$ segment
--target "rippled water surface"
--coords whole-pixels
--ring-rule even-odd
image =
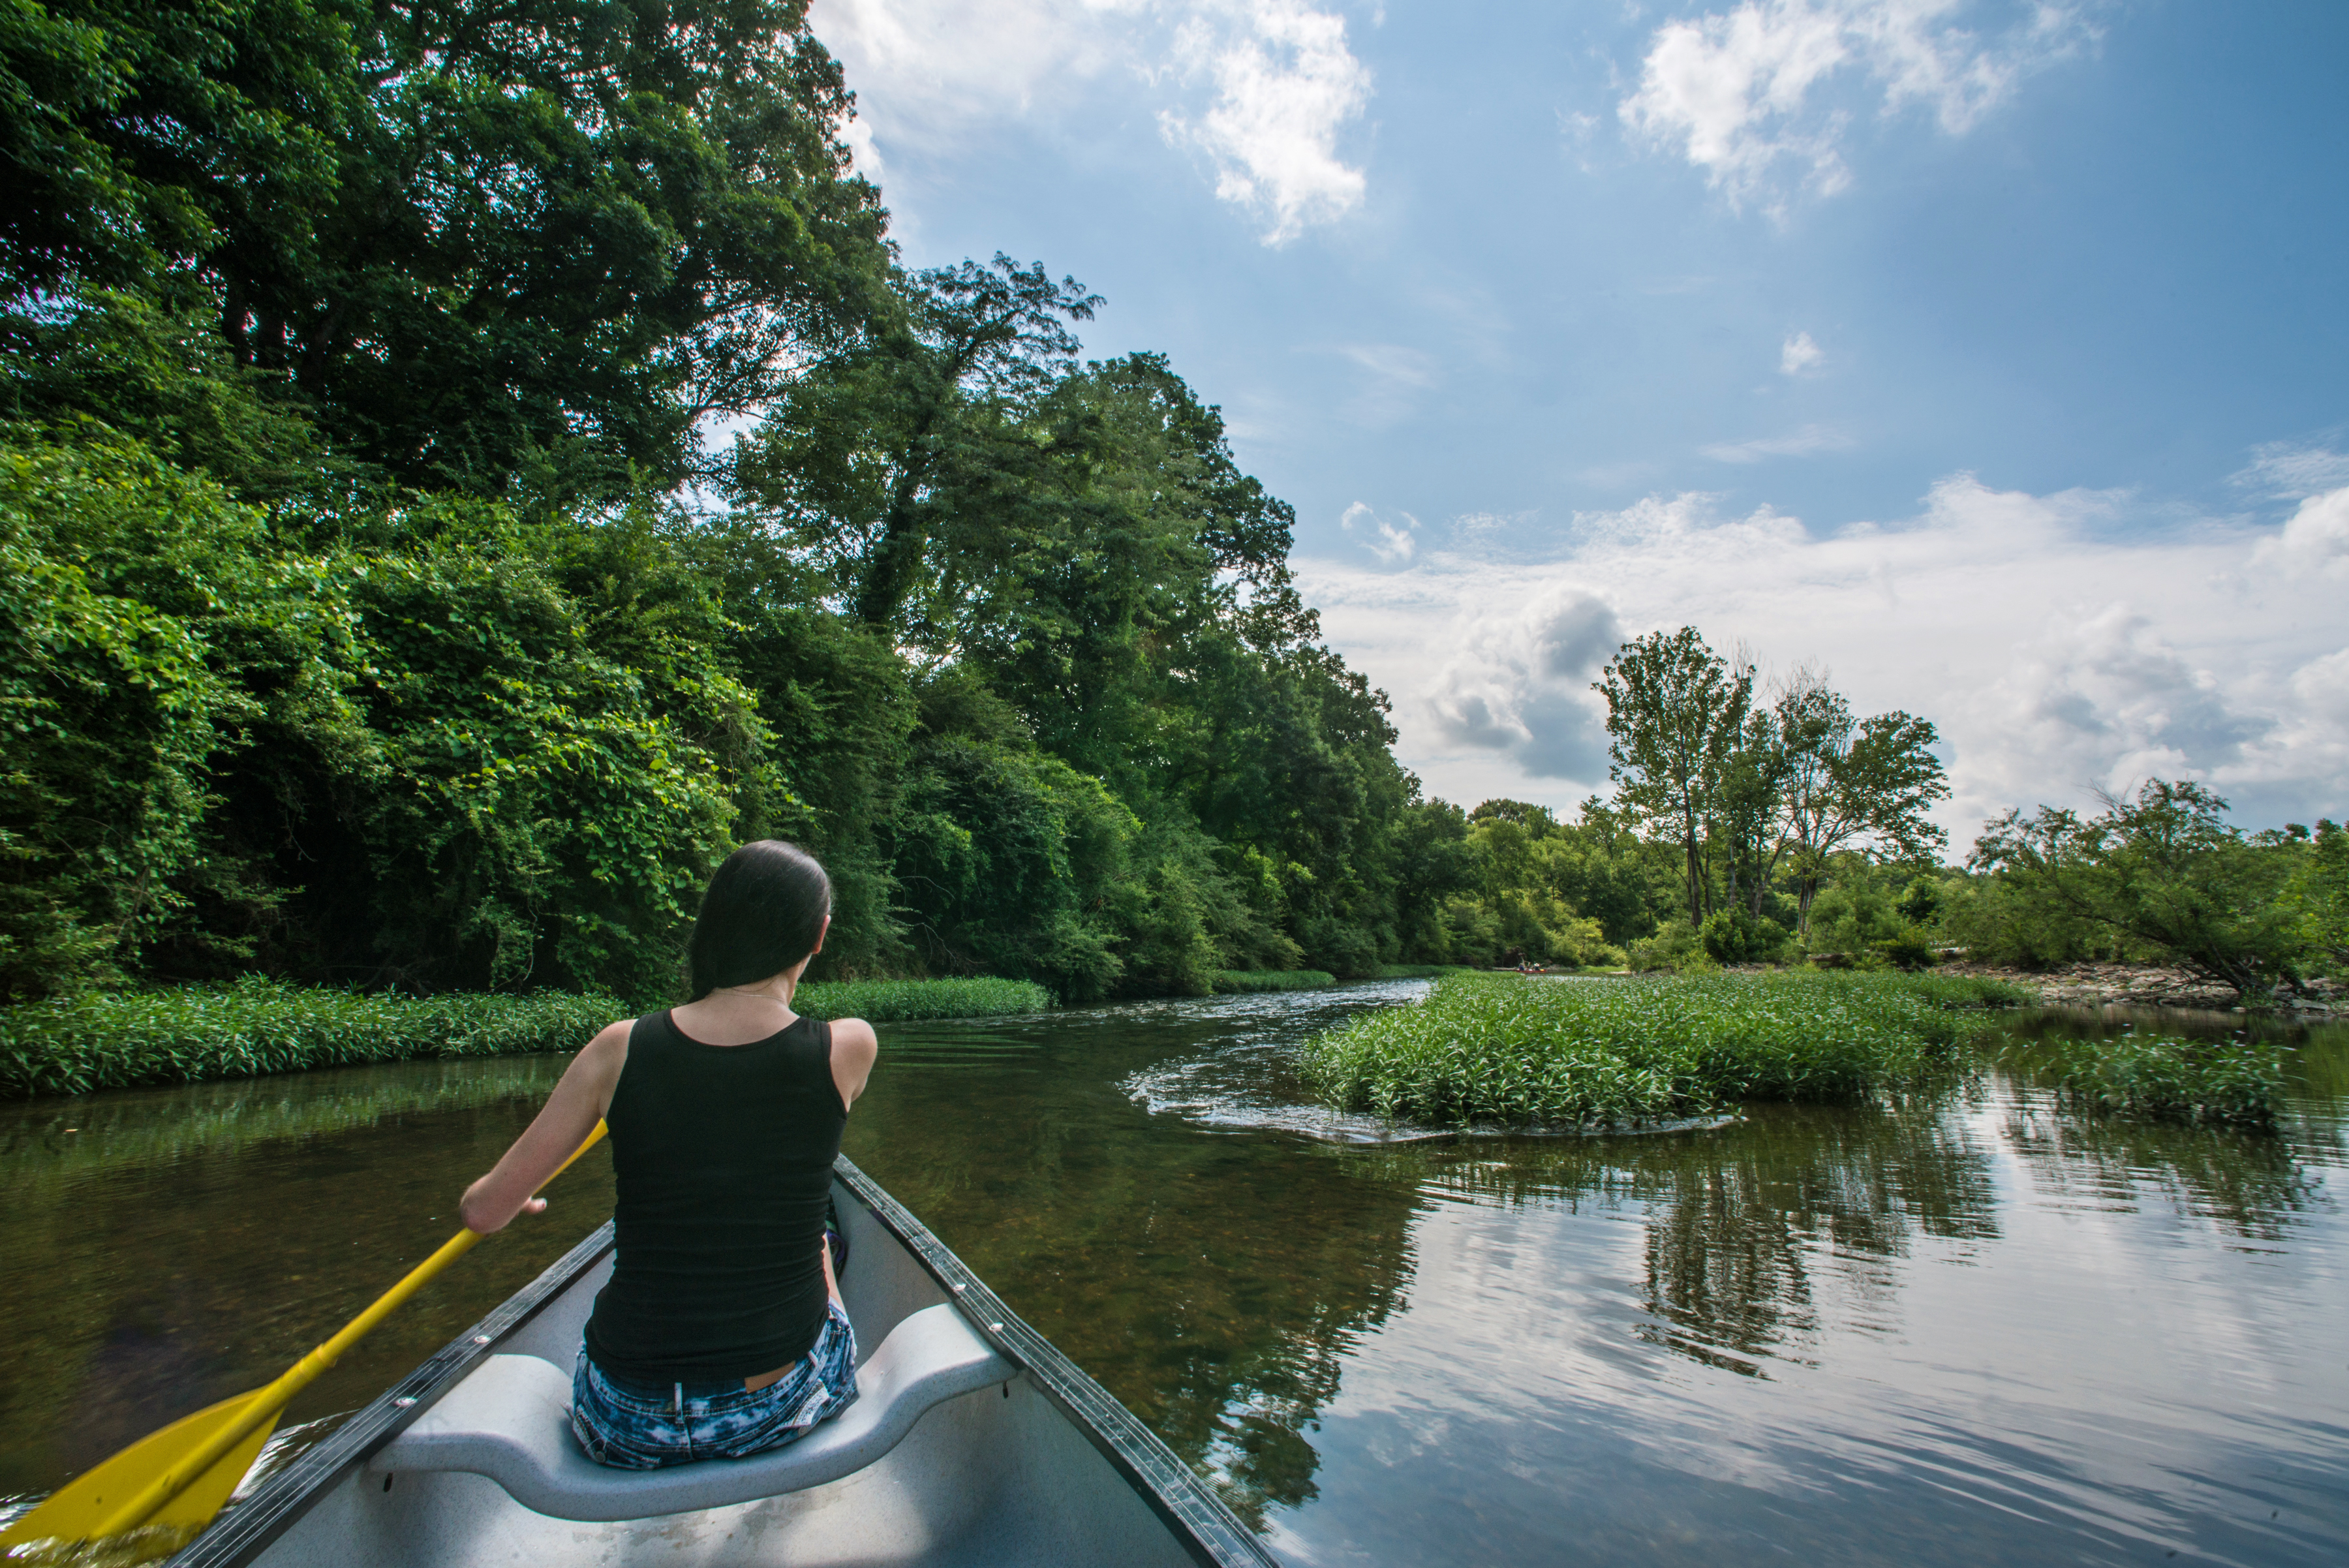
[[[1319,1563],[2330,1563],[2349,1559],[2349,1229],[2339,1206],[2349,1105],[2349,1029],[2308,1037],[2285,1137],[2122,1127],[2060,1116],[2025,1073],[1992,1070],[1964,1094],[1897,1108],[1754,1107],[1730,1125],[1591,1139],[1424,1138],[1311,1108],[1289,1075],[1294,1043],[1357,1010],[1407,1000],[1409,984],[884,1030],[884,1065],[852,1120],[847,1150],[1206,1475],[1289,1562]],[[0,1251],[9,1279],[0,1339],[0,1491],[37,1492],[171,1416],[266,1379],[453,1229],[455,1196],[526,1120],[562,1063],[528,1059],[367,1069],[0,1108]],[[598,1150],[555,1190],[555,1210],[480,1250],[289,1413],[298,1422],[356,1406],[525,1280],[609,1211],[609,1165]]]

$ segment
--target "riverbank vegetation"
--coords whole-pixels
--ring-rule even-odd
[[[1219,971],[1214,979],[1214,990],[1218,993],[1261,993],[1325,988],[1337,984],[1337,977],[1327,971],[1314,970],[1289,971]]]
[[[1924,814],[1947,795],[1931,723],[1900,711],[1860,719],[1818,672],[1799,669],[1764,691],[1750,661],[1723,658],[1686,628],[1632,639],[1604,671],[1615,797],[1587,800],[1572,821],[1526,803],[1495,799],[1449,820],[1454,887],[1432,915],[1417,950],[1488,965],[1521,956],[1568,965],[1690,972],[1758,963],[1920,971],[1953,950],[1994,965],[2036,970],[2091,960],[2174,964],[2257,1004],[2322,974],[2349,972],[2349,833],[2329,820],[2251,833],[2227,820],[2228,802],[2195,782],[2151,779],[2093,814],[2047,806],[1988,822],[1961,867],[1944,865],[1945,836]]]
[[[2021,993],[1992,981],[1891,974],[1792,973],[1578,980],[1475,975],[1442,979],[1421,1002],[1367,1014],[1307,1043],[1300,1064],[1309,1083],[1332,1106],[1431,1125],[1549,1127],[1635,1126],[1719,1111],[1745,1099],[1845,1102],[1917,1084],[1952,1065],[1964,1044],[1994,1024],[1983,1009],[2022,1001]]]
[[[2252,1131],[2273,1131],[2282,1106],[2284,1087],[2283,1047],[2275,1041],[2241,1038],[2201,1042],[2166,1035],[2127,1033],[2111,1039],[2063,1041],[2054,1047],[2059,1096],[2072,1108],[2127,1120],[2236,1127]]]
[[[600,1030],[631,1010],[611,995],[542,992],[527,995],[454,993],[426,997],[287,984],[249,978],[233,984],[116,992],[93,990],[0,1010],[0,1099],[79,1093],[143,1085],[190,1083],[321,1067],[392,1061],[575,1052]],[[1051,1006],[1050,994],[1030,982],[978,979],[808,984],[794,998],[800,1011],[819,1018],[863,1016],[879,1023],[1031,1013]]]
[[[858,1016],[874,1023],[1018,1015],[1049,1011],[1055,1003],[1051,993],[1033,982],[983,977],[963,979],[947,979],[810,982],[800,987],[793,999],[794,1009],[812,1017],[828,1020]]]
[[[225,987],[191,986],[132,992],[92,992],[0,1011],[0,1096],[16,1097],[257,1075],[296,1069],[413,1059],[574,1052],[626,1010],[608,995],[543,992],[525,996],[464,994],[425,998],[248,981]]]

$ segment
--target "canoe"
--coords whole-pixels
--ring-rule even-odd
[[[773,1454],[632,1473],[594,1466],[568,1434],[570,1370],[595,1294],[610,1274],[614,1240],[609,1223],[439,1353],[258,1486],[172,1560],[181,1568],[487,1568],[487,1564],[674,1564],[680,1568],[794,1568],[817,1564],[1206,1564],[1217,1568],[1267,1568],[1275,1562],[1243,1522],[1124,1407],[1014,1314],[905,1208],[844,1158],[835,1166],[833,1195],[850,1254],[840,1285],[860,1343],[859,1400],[800,1442]]]

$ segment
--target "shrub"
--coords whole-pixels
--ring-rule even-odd
[[[1991,982],[1889,974],[1648,977],[1618,981],[1531,981],[1492,974],[1447,977],[1414,1005],[1368,1014],[1306,1044],[1300,1066],[1322,1098],[1340,1108],[1438,1124],[1513,1126],[1635,1125],[1714,1110],[1741,1099],[1848,1101],[1924,1078],[1951,1063],[1959,1048],[1990,1025],[1972,1010],[2021,1000],[2022,992]]]
[[[1226,971],[1216,972],[1213,982],[1215,993],[1273,992],[1329,987],[1337,983],[1335,974],[1320,970],[1273,971]]]
[[[2199,1042],[2168,1036],[2130,1034],[2102,1041],[2073,1040],[2058,1044],[2058,1094],[2074,1108],[2127,1119],[2273,1130],[2284,1088],[2281,1045],[2244,1040]]]
[[[1773,961],[1784,957],[1788,946],[1787,933],[1775,920],[1756,918],[1743,906],[1717,910],[1704,920],[1699,934],[1705,953],[1717,963],[1725,965]]]
[[[1907,971],[1915,971],[1930,968],[1937,960],[1937,955],[1923,931],[1911,925],[1894,937],[1871,943],[1871,950],[1878,954],[1891,967]]]
[[[1423,979],[1439,979],[1448,975],[1475,972],[1471,966],[1439,964],[1381,965],[1375,971],[1373,978],[1385,981]]]
[[[1704,945],[1701,935],[1684,920],[1674,919],[1662,922],[1652,936],[1634,941],[1628,951],[1628,964],[1637,971],[1660,971],[1703,972],[1718,967]]]
[[[802,985],[793,1001],[798,1011],[821,1019],[860,1017],[874,1023],[1030,1013],[1050,1010],[1054,1004],[1052,993],[1035,982],[988,977],[916,980],[811,982]]]
[[[0,1011],[0,1096],[23,1097],[156,1084],[242,1077],[298,1069],[428,1057],[481,1056],[580,1049],[604,1025],[628,1013],[625,1004],[608,996],[543,992],[530,996],[470,993],[425,998],[305,988],[252,979],[224,987],[193,986],[148,992],[86,993]]]
[[[631,1013],[626,1002],[605,995],[456,993],[428,998],[293,986],[252,978],[231,985],[78,995],[0,1010],[0,1098],[79,1093],[139,1085],[196,1082],[312,1068],[432,1057],[485,1056],[577,1051],[602,1027]],[[796,997],[800,1011],[819,1018],[858,1016],[883,1023],[1038,1012],[1053,1005],[1050,993],[1031,982],[984,979],[810,983]]]

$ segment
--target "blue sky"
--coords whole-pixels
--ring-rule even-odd
[[[1434,792],[1468,804],[1500,794],[1567,805],[1605,784],[1604,738],[1587,683],[1620,636],[1689,621],[1775,672],[1819,666],[1867,711],[1905,707],[1940,724],[1957,795],[1943,815],[1961,848],[1985,814],[2163,774],[2210,781],[2255,825],[2349,812],[2349,5],[2129,0],[1773,0],[1739,5],[1361,5],[1310,0],[818,0],[812,19],[860,94],[853,146],[883,189],[911,265],[1005,252],[1077,276],[1110,301],[1085,335],[1090,354],[1157,348],[1228,419],[1240,462],[1299,509],[1297,566],[1333,643],[1394,697],[1400,753]]]

